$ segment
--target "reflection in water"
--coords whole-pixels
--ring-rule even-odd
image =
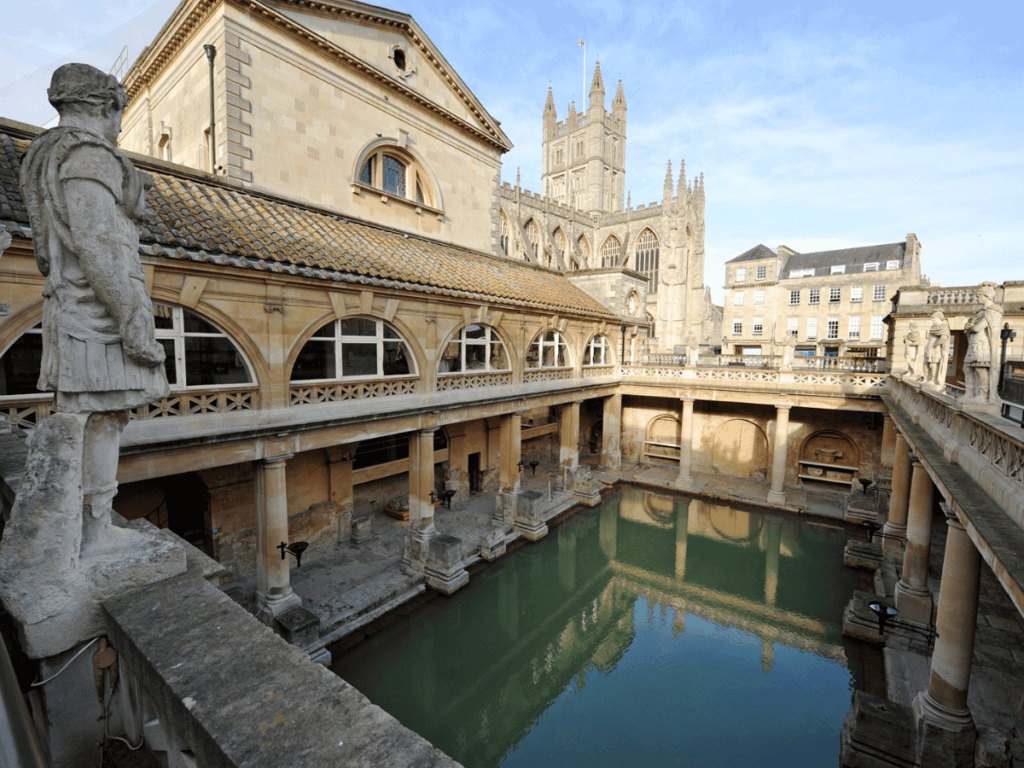
[[[528,545],[481,571],[454,597],[430,602],[335,661],[336,672],[401,721],[466,766],[619,765],[820,765],[836,763],[842,720],[850,705],[850,678],[840,640],[840,616],[855,579],[842,565],[843,532],[802,521],[626,487],[607,497],[598,508],[577,514],[539,542]]]

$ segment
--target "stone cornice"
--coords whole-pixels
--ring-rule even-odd
[[[347,67],[360,73],[387,89],[428,110],[472,137],[482,141],[503,152],[512,148],[512,144],[461,81],[411,17],[356,3],[338,4],[314,3],[303,0],[286,0],[287,4],[323,14],[344,16],[359,22],[371,22],[403,31],[437,70],[466,106],[488,130],[482,130],[419,94],[404,84],[258,0],[194,0],[193,6],[180,5],[156,38],[160,47],[155,50],[145,49],[124,80],[130,103],[160,75],[169,62],[219,6],[229,4],[249,15],[281,30]]]

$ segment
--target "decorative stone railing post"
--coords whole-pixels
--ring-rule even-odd
[[[917,457],[912,456],[912,475],[910,489],[906,548],[903,564],[903,574],[895,589],[895,601],[901,617],[922,624],[930,624],[933,602],[927,583],[932,529],[932,514],[934,486],[927,472]]]
[[[261,618],[268,624],[276,617],[296,607],[301,607],[301,600],[290,588],[290,561],[287,556],[283,558],[278,547],[281,542],[289,543],[286,473],[286,463],[294,454],[288,453],[262,459],[256,463],[257,600],[261,610]]]
[[[787,460],[787,447],[789,412],[792,406],[788,404],[776,405],[777,412],[775,438],[774,442],[771,486],[767,498],[768,504],[785,505],[786,501],[785,492],[785,479]]]
[[[682,402],[682,412],[680,446],[680,456],[679,473],[674,485],[681,489],[690,489],[695,485],[691,472],[693,429],[693,417],[694,397],[683,397]]]
[[[980,555],[954,512],[943,506],[947,516],[948,530],[936,622],[937,635],[932,658],[928,690],[918,695],[913,702],[913,710],[918,722],[920,764],[940,768],[974,764],[976,730],[967,702],[977,621],[980,575]]]

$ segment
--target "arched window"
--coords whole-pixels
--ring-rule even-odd
[[[583,261],[583,267],[585,268],[591,265],[591,255],[589,243],[584,235],[581,235],[576,242]]]
[[[595,335],[590,340],[587,345],[584,353],[583,366],[601,366],[613,364],[610,346],[605,335]]]
[[[4,353],[0,360],[0,396],[27,395],[40,394],[41,391],[36,388],[41,366],[42,352],[42,337],[41,322],[20,336]]]
[[[461,329],[446,345],[439,365],[439,373],[508,371],[510,367],[504,345],[493,328],[481,325],[470,325]]]
[[[509,250],[511,231],[510,224],[507,217],[502,210],[501,215],[500,248],[502,252],[505,256],[509,256]]]
[[[540,334],[531,345],[527,357],[527,367],[534,368],[565,367],[569,365],[565,339],[559,331],[548,331]]]
[[[165,367],[171,391],[194,388],[253,383],[254,379],[249,364],[230,338],[222,331],[190,310],[180,307],[154,303],[155,337],[164,348],[166,356]]]
[[[648,338],[656,338],[656,322],[655,318],[651,313],[647,313],[648,330],[647,334]]]
[[[397,147],[385,146],[372,151],[364,160],[360,168],[359,180],[361,184],[381,190],[385,193],[424,205],[436,207],[435,199],[424,169],[411,157]]]
[[[560,227],[555,230],[552,237],[555,253],[555,266],[565,265],[565,253],[567,246],[567,240],[562,229]]]
[[[605,242],[601,253],[602,267],[612,267],[618,265],[621,248],[619,240],[612,234]]]
[[[648,279],[648,293],[657,292],[659,263],[659,241],[651,229],[647,228],[641,234],[637,241],[634,268]]]
[[[397,331],[381,321],[368,318],[347,318],[334,321],[320,328],[304,345],[297,358],[292,371],[291,382],[361,378],[381,378],[411,375],[415,373],[412,357]]]
[[[541,255],[539,249],[539,240],[540,242],[539,228],[534,220],[530,219],[524,228],[527,238],[531,245],[534,258],[540,263],[541,259]]]

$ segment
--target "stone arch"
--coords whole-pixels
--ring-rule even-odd
[[[555,266],[563,270],[568,270],[570,262],[569,247],[569,241],[561,226],[557,226],[553,232],[551,239],[553,247],[555,260]]]
[[[632,268],[646,277],[648,281],[648,293],[657,293],[659,274],[660,252],[660,239],[651,227],[645,227],[634,241],[633,250]]]
[[[444,342],[440,344],[436,364],[440,370],[450,343],[465,347],[465,342],[460,341],[460,335],[464,329],[474,326],[489,330],[491,340],[500,341],[506,360],[507,368],[495,368],[493,372],[511,372],[517,370],[519,365],[519,360],[508,336],[496,326],[481,322],[463,323],[454,328],[445,338]],[[461,373],[468,372],[464,369],[456,371],[436,371],[440,375],[450,372]],[[490,350],[487,350],[488,356],[485,370],[490,371]],[[459,357],[460,363],[463,356],[460,349]]]
[[[524,225],[523,228],[526,238],[532,250],[532,258],[530,253],[527,253],[528,260],[538,264],[542,263],[541,251],[543,247],[540,228],[535,220],[532,216]]]
[[[401,146],[395,137],[378,137],[365,144],[358,154],[352,170],[352,182],[360,182],[362,172],[368,160],[382,153],[394,156],[416,172],[428,190],[424,188],[424,204],[439,210],[445,210],[440,185],[436,176],[420,154],[408,145]],[[415,186],[411,190],[407,189],[405,196],[408,200],[416,201],[416,191]]]
[[[648,423],[645,436],[643,460],[666,461],[679,461],[679,449],[681,442],[681,425],[678,417],[670,414],[662,414],[655,417]]]
[[[713,437],[712,458],[712,468],[718,473],[730,476],[766,480],[768,475],[769,445],[767,436],[760,426],[749,420],[736,418],[724,421],[716,427]]]
[[[852,467],[859,467],[859,452],[855,442],[844,433],[837,430],[825,429],[812,433],[802,443],[799,455],[801,461],[807,461],[825,464],[835,464]]]
[[[580,255],[582,266],[585,269],[593,266],[592,262],[593,260],[590,242],[585,234],[581,234],[576,242],[577,249]]]
[[[505,211],[501,208],[500,216],[499,246],[503,255],[507,257],[511,256],[511,245],[513,241],[512,234],[512,229],[510,221]]]

